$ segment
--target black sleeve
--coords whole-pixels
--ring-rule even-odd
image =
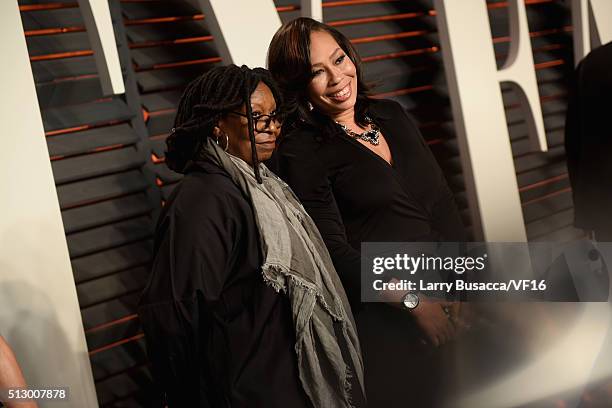
[[[467,239],[466,231],[453,195],[441,170],[438,167],[439,173],[439,177],[438,192],[436,196],[436,200],[432,208],[432,224],[435,230],[439,232],[441,241],[452,242],[465,242]]]
[[[224,391],[213,389],[212,384],[223,383],[223,379],[213,377],[210,370],[211,362],[203,361],[205,354],[199,350],[206,345],[211,321],[210,311],[218,303],[230,270],[229,265],[237,227],[235,212],[237,208],[220,192],[202,192],[191,197],[188,193],[177,202],[157,231],[159,244],[154,261],[150,281],[143,295],[139,312],[155,380],[166,397],[169,408],[187,406],[218,407]]]
[[[198,361],[196,348],[197,344],[195,337],[198,332],[197,310],[199,309],[197,299],[181,301],[167,302],[141,307],[138,312],[145,335],[148,356],[152,366],[152,371],[157,390],[160,394],[169,408],[188,406],[195,406],[203,408],[214,408],[214,397],[207,381],[200,384],[201,372],[207,368],[199,365],[207,362]],[[212,377],[207,373],[204,377]],[[199,340],[205,341],[205,338]]]
[[[581,222],[582,210],[583,209],[580,195],[578,193],[582,187],[580,173],[580,168],[579,164],[582,156],[581,137],[583,136],[581,116],[579,107],[581,104],[580,98],[579,79],[582,73],[584,61],[581,61],[572,75],[569,91],[568,104],[566,113],[565,132],[564,144],[566,157],[566,162],[570,183],[572,187],[572,193],[574,204],[574,225],[580,228],[585,225]]]
[[[361,256],[359,251],[355,249],[348,243],[344,225],[334,197],[330,180],[327,173],[327,169],[317,157],[316,142],[311,134],[307,132],[296,131],[288,136],[280,145],[278,151],[278,166],[279,174],[288,183],[302,203],[318,228],[330,254],[353,310],[358,309],[360,305],[361,289],[360,283],[361,269]]]
[[[245,215],[240,203],[241,198],[235,196],[235,192],[219,186],[208,185],[205,189],[195,189],[183,196],[181,201],[177,203],[175,212],[172,218],[169,233],[171,257],[169,261],[174,279],[173,289],[176,297],[186,293],[191,293],[195,290],[202,292],[204,302],[214,307],[219,298],[231,271],[230,265],[235,242],[240,233],[240,221]]]
[[[424,154],[429,159],[422,162],[426,163],[430,163],[431,170],[436,176],[436,181],[434,201],[431,207],[431,220],[433,228],[440,233],[440,237],[441,241],[452,242],[463,242],[467,240],[467,235],[452,192],[449,187],[446,179],[440,167],[431,150],[427,144],[414,120],[409,116],[401,105],[397,104],[407,122],[410,129],[419,140]]]

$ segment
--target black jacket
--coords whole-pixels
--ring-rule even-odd
[[[311,407],[301,386],[294,347],[295,337],[289,299],[265,284],[261,275],[262,256],[259,249],[258,234],[252,209],[246,198],[223,170],[212,164],[204,162],[193,166],[176,188],[161,214],[155,237],[155,255],[149,282],[140,301],[139,312],[155,379],[161,392],[166,394],[169,407],[204,407],[208,408],[237,407],[300,407]]]

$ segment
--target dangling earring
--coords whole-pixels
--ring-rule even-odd
[[[223,132],[223,134],[225,137],[225,147],[223,148],[224,152],[227,152],[229,147],[229,139],[227,133]],[[221,147],[221,145],[219,142],[219,137],[217,137],[216,140],[215,139],[217,145]]]
[[[307,102],[307,106],[309,110],[310,111],[311,111],[315,108],[314,107],[310,101]]]

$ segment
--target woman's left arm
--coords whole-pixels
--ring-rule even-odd
[[[432,226],[440,235],[440,240],[450,242],[461,242],[466,241],[467,237],[466,231],[453,195],[449,187],[441,168],[432,152],[421,133],[415,121],[409,116],[401,105],[396,103],[397,108],[401,110],[401,115],[403,115],[410,132],[418,139],[426,160],[421,161],[430,168],[421,170],[433,173],[433,194],[431,207],[429,208],[430,212]]]
[[[439,174],[438,188],[434,203],[431,210],[432,220],[432,224],[435,230],[439,232],[441,236],[441,241],[454,242],[465,242],[467,239],[467,234],[453,195],[440,168],[438,168]]]

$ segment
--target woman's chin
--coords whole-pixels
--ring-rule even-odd
[[[269,160],[271,157],[274,151],[274,149],[269,150],[263,151],[258,151],[257,156],[259,162],[263,162]]]
[[[347,99],[343,101],[336,101],[328,102],[325,107],[323,113],[327,115],[337,115],[350,110],[354,109],[356,102],[356,97],[352,97]]]

